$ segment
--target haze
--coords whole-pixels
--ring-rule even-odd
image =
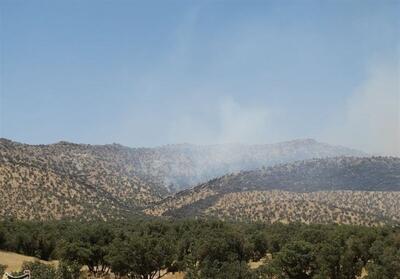
[[[344,145],[375,154],[400,155],[400,86],[399,1],[105,1],[28,1],[2,0],[0,4],[1,15],[0,136],[27,143],[50,143],[62,140],[98,144],[116,142],[129,146],[150,146],[186,142],[201,144],[234,142],[251,143],[268,143],[301,138],[312,138],[329,143]]]

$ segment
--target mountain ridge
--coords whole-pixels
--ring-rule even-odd
[[[332,146],[309,139],[266,145],[245,145],[237,144],[202,146],[187,144],[168,145],[155,148],[131,148],[116,144],[101,145],[79,144],[62,141],[54,144],[46,145],[30,145],[0,138],[0,202],[4,203],[0,210],[0,216],[15,216],[22,219],[100,218],[104,219],[117,218],[124,218],[130,214],[136,214],[151,206],[156,206],[168,196],[174,193],[168,190],[171,181],[186,185],[176,190],[192,186],[197,181],[201,182],[194,189],[216,181],[222,181],[232,176],[231,172],[243,174],[251,173],[262,166],[265,171],[278,162],[289,163],[299,157],[312,160],[314,156],[331,158],[327,155],[343,155],[346,159],[355,154],[365,156],[364,153],[350,149]],[[176,197],[193,190],[185,190],[176,194]],[[208,195],[207,191],[201,195]]]
[[[24,148],[27,152],[33,148],[50,152],[66,153],[75,153],[90,150],[98,156],[112,157],[111,151],[121,158],[110,158],[122,161],[122,167],[128,166],[130,170],[136,176],[145,180],[151,178],[153,183],[164,187],[173,192],[188,188],[230,172],[255,169],[265,166],[305,159],[338,156],[364,156],[368,155],[360,151],[340,146],[334,146],[311,139],[300,139],[279,143],[250,145],[233,143],[229,144],[197,145],[185,143],[181,144],[165,145],[157,147],[143,147],[133,148],[114,143],[103,145],[80,144],[63,141],[47,145],[33,145],[20,143],[5,139],[0,139],[0,145],[20,148]]]
[[[295,203],[315,204],[321,208],[321,212],[335,212],[332,208],[337,207],[343,219],[349,218],[348,213],[356,214],[360,224],[377,222],[377,216],[396,222],[400,221],[400,157],[336,157],[335,158],[315,159],[284,164],[251,171],[244,171],[225,175],[219,178],[214,179],[190,189],[179,192],[160,201],[143,211],[147,214],[159,216],[174,217],[213,217],[224,218],[241,215],[243,212],[236,207],[239,204],[248,211],[259,208],[253,215],[262,217],[256,219],[261,219],[272,214],[268,204],[274,204],[278,200],[283,200],[285,205],[289,208],[293,207]],[[368,211],[368,204],[379,204],[368,214],[368,218],[359,216],[364,211]],[[333,200],[325,199],[322,204],[321,196],[315,195],[317,191],[331,196]],[[345,205],[349,203],[358,204],[360,210],[357,214],[353,209]],[[306,211],[313,207],[299,207],[295,209],[299,212]],[[302,221],[297,218],[288,213],[286,217],[293,221]],[[264,203],[259,204],[258,197],[255,193],[263,197]],[[335,221],[333,217],[329,219],[327,214],[324,220]],[[381,199],[387,201],[387,205],[381,203]],[[386,206],[390,208],[386,211],[381,208]],[[247,219],[255,219],[247,214]],[[278,190],[280,194],[271,194]],[[334,204],[338,200],[343,200],[338,204]],[[236,214],[228,213],[231,209]],[[283,217],[286,214],[279,212]],[[273,218],[267,218],[270,222]],[[346,193],[351,190],[351,194]]]

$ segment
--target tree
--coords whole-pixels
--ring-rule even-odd
[[[201,278],[235,278],[239,279],[244,278],[249,278],[250,271],[247,264],[251,257],[252,251],[248,242],[239,231],[230,230],[226,228],[223,228],[209,231],[205,235],[199,242],[194,253],[196,265],[194,267]],[[190,273],[195,273],[193,269]]]
[[[251,237],[250,240],[252,243],[254,247],[253,249],[253,253],[252,257],[255,261],[259,260],[266,255],[267,252],[269,247],[268,246],[268,242],[266,234],[263,232],[256,231]]]
[[[56,268],[53,266],[44,264],[38,261],[33,261],[35,262],[24,262],[22,265],[20,272],[21,273],[25,270],[29,270],[31,273],[31,277],[34,279],[52,279],[57,278]]]
[[[278,278],[299,279],[305,279],[312,278],[314,274],[315,269],[314,265],[313,247],[310,243],[303,241],[293,241],[284,246],[281,251],[277,253],[272,263],[272,265],[275,270],[277,274]]]
[[[372,261],[367,264],[367,268],[368,274],[367,279],[379,279],[400,278],[400,248],[394,243],[390,241],[376,240],[373,244],[369,250],[372,256]],[[398,245],[400,246],[400,242]]]
[[[60,261],[57,271],[57,279],[79,279],[81,276],[81,270],[82,266],[77,262],[76,261],[72,262]]]
[[[0,228],[0,249],[4,249],[5,248],[6,240],[7,240],[5,231],[1,226]]]
[[[314,252],[315,263],[317,268],[316,273],[316,278],[322,278],[339,279],[341,272],[341,266],[340,261],[343,248],[340,245],[336,240],[332,240],[322,242],[315,247]]]
[[[61,244],[61,257],[65,262],[70,263],[76,262],[78,264],[88,266],[89,272],[96,276],[100,274],[104,275],[109,273],[110,267],[107,257],[110,245],[113,240],[113,234],[109,226],[103,224],[101,225],[88,225],[82,228],[78,228],[69,238]]]
[[[362,269],[364,265],[363,258],[362,256],[364,252],[361,247],[362,246],[359,240],[356,236],[351,236],[346,242],[346,246],[344,250],[341,255],[340,265],[342,270],[341,271],[341,278],[348,279],[352,279],[356,277],[361,275]]]
[[[166,236],[158,235],[154,235],[146,233],[142,235],[135,233],[125,240],[118,239],[114,241],[108,257],[113,272],[120,276],[126,276],[133,279],[151,279],[161,277],[163,270],[167,270],[172,265],[174,258],[174,250],[171,241]]]

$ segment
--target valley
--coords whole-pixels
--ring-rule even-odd
[[[129,148],[117,144],[101,145],[76,144],[67,142],[45,145],[29,145],[15,142],[5,139],[0,139],[0,216],[29,220],[77,219],[81,220],[100,219],[105,220],[127,218],[133,215],[162,215],[161,211],[170,211],[175,207],[181,207],[181,198],[186,209],[196,208],[196,204],[192,206],[186,203],[207,203],[223,193],[258,190],[285,190],[306,191],[335,190],[370,190],[374,187],[382,191],[398,189],[398,176],[394,176],[399,167],[387,158],[387,169],[377,165],[376,173],[370,172],[374,165],[368,169],[357,169],[356,163],[349,169],[359,176],[363,176],[365,171],[369,172],[365,179],[346,181],[348,187],[334,187],[327,184],[324,175],[336,175],[337,181],[342,175],[344,180],[351,172],[328,174],[330,166],[323,163],[329,158],[342,158],[330,164],[342,165],[341,170],[347,169],[346,163],[352,160],[363,162],[367,155],[359,151],[339,146],[332,146],[309,139],[262,145],[249,145],[233,144],[202,146],[186,144],[170,145],[152,148]],[[310,180],[306,172],[314,172],[315,162],[321,162],[320,169]],[[294,172],[289,172],[283,168],[304,169],[300,176]],[[188,214],[170,213],[176,216],[188,217]],[[219,187],[216,183],[225,183],[230,187]],[[377,180],[381,174],[385,175],[379,183]],[[252,206],[252,200],[247,200],[248,206]],[[262,181],[264,176],[268,177],[268,181]],[[177,203],[170,208],[169,203]]]
[[[246,221],[284,222],[327,223],[338,223],[368,225],[376,225],[384,223],[398,223],[400,219],[400,159],[393,157],[333,157],[335,158],[317,159],[279,165],[252,171],[245,171],[233,174],[229,174],[166,198],[143,211],[150,215],[173,217],[171,218],[208,217]]]

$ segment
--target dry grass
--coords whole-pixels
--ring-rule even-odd
[[[7,267],[6,271],[9,272],[19,271],[20,270],[23,263],[28,261],[33,262],[31,261],[39,260],[37,258],[10,252],[0,251],[0,264],[6,265]],[[184,273],[178,272],[179,273],[165,275],[163,278],[168,279],[183,279],[184,277]],[[57,261],[50,261],[52,262],[40,260],[40,262],[47,264],[57,265]]]
[[[18,271],[20,270],[23,263],[23,262],[30,261],[34,261],[39,259],[32,257],[10,252],[0,251],[0,264],[6,265],[7,267],[6,271],[11,272]],[[55,261],[51,262],[39,260],[43,263],[55,265],[58,263]]]
[[[168,279],[183,279],[184,277],[184,273],[182,272],[178,272],[174,274],[171,273],[164,276],[163,278]]]

